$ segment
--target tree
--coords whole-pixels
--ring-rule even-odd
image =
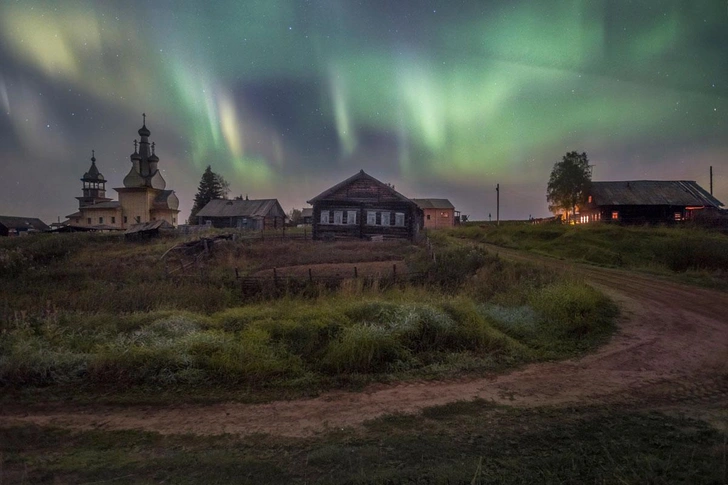
[[[194,203],[189,220],[190,224],[197,224],[196,214],[213,199],[224,199],[229,191],[229,183],[220,175],[215,173],[211,170],[211,166],[208,166],[203,174],[194,199]]]
[[[302,210],[293,208],[289,213],[288,216],[291,225],[294,226],[298,225],[302,220]]]
[[[584,203],[591,180],[591,171],[586,153],[579,153],[572,151],[563,156],[562,161],[555,163],[551,173],[547,188],[547,200],[550,204],[548,209],[555,213],[563,210],[568,214],[570,209],[573,217],[577,205]]]

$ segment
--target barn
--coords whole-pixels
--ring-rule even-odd
[[[213,199],[197,213],[198,225],[211,225],[217,228],[233,228],[245,230],[256,230],[279,229],[283,227],[285,220],[285,213],[277,199],[260,199],[256,200],[240,199]]]
[[[307,202],[313,206],[313,239],[350,238],[404,238],[413,240],[417,238],[422,219],[422,212],[416,203],[396,191],[393,187],[382,182],[362,171],[330,188]]]
[[[694,181],[662,181],[642,180],[636,181],[592,182],[587,195],[587,202],[580,208],[577,220],[581,223],[601,221],[638,224],[645,223],[671,223],[695,219],[704,213],[718,210],[723,204]]]

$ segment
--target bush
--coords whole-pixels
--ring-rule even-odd
[[[560,282],[545,287],[533,293],[530,299],[530,304],[538,314],[544,318],[556,332],[573,337],[580,337],[596,329],[602,325],[606,314],[612,314],[614,306],[605,296],[593,288],[582,283],[570,282]]]

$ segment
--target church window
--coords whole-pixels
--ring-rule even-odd
[[[89,224],[90,226],[91,222],[91,218],[87,218],[87,224]]]
[[[99,224],[103,224],[103,217],[99,217]]]
[[[123,222],[126,223],[127,223],[127,216],[124,216],[123,218]]]
[[[114,224],[115,224],[115,217],[112,216],[111,219],[111,223]]]

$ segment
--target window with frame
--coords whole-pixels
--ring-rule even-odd
[[[349,225],[355,225],[357,222],[357,211],[352,211],[350,210],[345,212],[346,221],[345,223]]]
[[[334,211],[333,210],[334,215],[333,224],[338,225],[343,225],[343,211],[338,210]]]
[[[123,218],[123,222],[126,223],[127,223],[127,216],[124,216]]]
[[[91,222],[91,218],[87,218],[87,224],[89,224],[90,226]]]
[[[111,218],[111,223],[114,224],[115,224],[115,218],[113,215]]]
[[[381,212],[380,223],[380,225],[385,226],[390,226],[391,224],[390,216],[390,212],[386,211],[385,212]]]
[[[405,214],[400,212],[396,212],[395,215],[395,223],[394,225],[398,227],[403,227],[405,224]]]
[[[619,212],[617,211],[612,211],[611,218],[613,220],[618,220],[619,218]]]
[[[367,225],[369,225],[373,226],[377,224],[377,212],[373,211],[367,211]]]
[[[677,221],[681,221],[683,219],[682,214],[681,212],[675,212],[674,215],[674,220]]]
[[[103,217],[99,217],[99,224],[103,224]]]
[[[326,210],[322,210],[320,214],[320,223],[323,224],[329,224],[329,212],[331,211]]]

